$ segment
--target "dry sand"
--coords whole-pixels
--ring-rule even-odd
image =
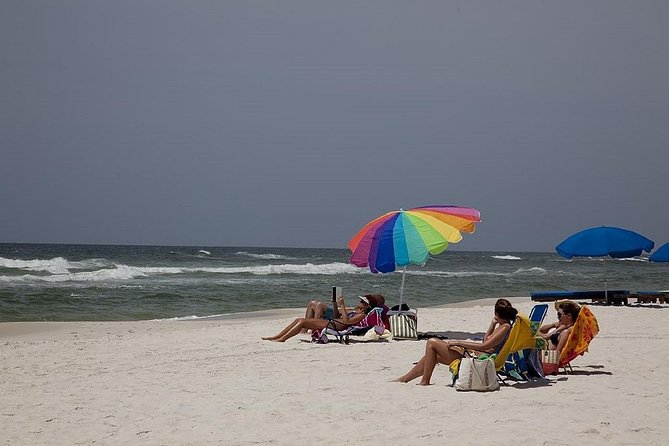
[[[664,389],[669,375],[665,359],[669,337],[669,305],[650,307],[591,307],[600,322],[600,335],[592,342],[590,352],[574,361],[574,374],[554,376],[545,384],[515,384],[490,393],[458,392],[448,385],[451,379],[446,367],[439,367],[433,377],[434,385],[427,387],[389,382],[406,371],[423,353],[425,341],[402,341],[316,345],[306,342],[307,336],[298,336],[283,344],[260,340],[260,336],[275,334],[294,317],[300,316],[300,310],[285,310],[248,317],[209,321],[83,322],[71,323],[0,323],[0,443],[8,445],[119,444],[277,444],[545,444],[667,444],[669,401]],[[491,301],[419,310],[419,331],[484,331],[492,315]],[[527,313],[533,304],[527,298],[517,298],[516,307]],[[556,312],[550,311],[546,321],[552,321]]]

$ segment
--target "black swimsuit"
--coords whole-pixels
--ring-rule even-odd
[[[559,342],[559,338],[560,334],[566,329],[561,329],[563,330],[559,330],[553,333],[550,338],[550,342],[557,347],[557,346]]]

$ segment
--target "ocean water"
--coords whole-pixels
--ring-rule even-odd
[[[354,302],[357,295],[369,292],[382,293],[390,305],[398,303],[402,272],[376,275],[347,263],[349,251],[342,249],[134,246],[23,244],[0,244],[0,321],[136,320],[203,317],[281,308],[302,307],[311,299],[330,299],[332,286],[342,286],[344,295]],[[406,271],[404,299],[413,307],[424,307],[482,298],[509,296],[526,296],[535,291],[604,289],[605,275],[610,289],[653,290],[669,288],[669,264],[652,263],[640,258],[620,260],[584,259],[566,260],[553,253],[448,251],[430,259],[424,266],[409,266]]]

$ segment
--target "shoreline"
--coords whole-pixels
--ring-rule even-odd
[[[37,337],[46,332],[54,334],[83,327],[112,326],[116,325],[120,327],[147,324],[177,324],[192,323],[199,324],[231,322],[287,320],[302,316],[304,308],[296,308],[261,310],[239,313],[233,313],[210,316],[160,319],[136,320],[101,321],[92,320],[84,321],[34,321],[0,322],[0,340],[7,338],[25,336]],[[471,300],[418,308],[419,313],[436,309],[461,309],[492,306],[498,298],[481,298]],[[516,296],[514,297],[505,297],[515,306],[532,305],[540,303],[532,301],[529,296]],[[627,307],[644,308],[655,308],[654,304],[640,305],[636,303]],[[579,303],[582,303],[598,309],[601,305],[583,301]],[[553,302],[545,302],[551,306]],[[657,308],[665,308],[663,305]],[[611,308],[621,308],[615,306]]]
[[[0,339],[21,336],[39,337],[42,333],[50,333],[54,334],[83,327],[92,327],[106,325],[112,326],[116,325],[120,327],[126,325],[130,326],[146,324],[166,324],[173,323],[177,324],[188,323],[218,323],[232,321],[264,321],[302,317],[305,308],[284,308],[280,309],[262,310],[240,313],[233,313],[193,318],[177,318],[123,321],[34,321],[0,322]],[[494,305],[497,298],[485,298],[421,308],[418,311],[442,308],[470,308],[480,306]],[[529,302],[530,297],[507,297],[514,305]]]

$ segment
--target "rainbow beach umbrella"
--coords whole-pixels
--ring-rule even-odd
[[[404,275],[407,265],[421,265],[426,263],[430,255],[440,254],[448,248],[449,243],[456,243],[462,240],[461,232],[474,233],[476,223],[480,222],[480,212],[474,208],[444,205],[436,205],[389,212],[369,222],[350,240],[348,246],[352,253],[349,261],[359,267],[368,267],[372,273],[387,273],[395,271],[397,267],[404,267],[400,295],[400,306],[402,302],[404,283]]]

